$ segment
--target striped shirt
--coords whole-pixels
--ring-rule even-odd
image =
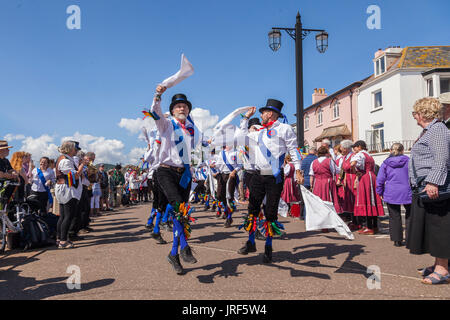
[[[450,170],[450,131],[442,122],[435,118],[423,131],[421,135],[411,149],[411,160],[408,165],[410,182],[412,186],[417,186],[415,179],[415,177],[426,177],[424,181],[427,183],[431,183],[439,186],[444,185],[447,175]],[[413,165],[415,169],[416,174],[414,174]]]

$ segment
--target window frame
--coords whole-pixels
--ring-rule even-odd
[[[372,110],[376,110],[384,108],[383,107],[383,100],[382,89],[380,89],[373,92],[372,93]],[[381,102],[380,106],[377,107],[376,104],[376,95],[379,94],[380,94],[380,102]]]

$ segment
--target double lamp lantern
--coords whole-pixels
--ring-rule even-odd
[[[296,23],[295,28],[285,28],[275,27],[268,33],[269,41],[269,47],[275,52],[281,48],[281,29],[287,32],[295,42],[296,52],[296,81],[297,101],[296,112],[297,122],[296,126],[297,130],[297,143],[300,148],[304,148],[304,133],[303,110],[303,77],[302,54],[302,40],[311,32],[317,32],[316,37],[316,48],[320,53],[324,53],[328,47],[328,34],[325,30],[315,29],[306,29],[302,27],[300,14],[298,12],[296,19]]]

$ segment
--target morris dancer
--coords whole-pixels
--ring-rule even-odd
[[[266,197],[266,208],[264,212],[266,220],[262,224],[266,237],[265,251],[263,258],[263,263],[270,263],[272,260],[272,241],[274,233],[281,234],[284,228],[277,220],[278,207],[281,194],[283,187],[283,170],[284,156],[288,151],[291,156],[296,172],[297,181],[302,181],[302,174],[300,169],[301,161],[298,156],[296,136],[291,126],[285,123],[280,123],[279,118],[285,116],[280,112],[283,106],[283,102],[273,99],[268,99],[265,107],[260,108],[262,123],[262,127],[256,132],[247,133],[251,143],[249,148],[255,148],[255,165],[256,173],[252,178],[250,186],[250,193],[248,210],[249,215],[243,226],[249,233],[249,239],[243,247],[237,253],[246,255],[250,252],[256,252],[255,238],[256,222],[261,209],[262,200]],[[245,118],[248,119],[255,113],[256,109],[254,106],[246,113]]]
[[[217,217],[220,218],[222,208],[224,209],[223,218],[226,218],[225,228],[231,227],[232,221],[232,213],[234,209],[231,204],[232,198],[234,198],[234,194],[238,181],[237,172],[241,169],[242,165],[238,164],[237,159],[238,155],[236,151],[231,150],[227,145],[219,154],[215,156],[215,163],[210,166],[214,168],[219,172],[214,175],[217,180],[218,185],[217,196],[219,203]]]
[[[178,251],[178,247],[181,246],[180,255],[184,262],[191,263],[196,263],[197,261],[193,255],[191,249],[188,245],[187,240],[189,236],[190,229],[189,225],[191,220],[189,207],[187,205],[189,198],[191,179],[190,167],[191,159],[191,151],[194,147],[195,133],[195,127],[189,116],[192,106],[184,94],[177,94],[173,96],[169,109],[173,118],[166,119],[162,113],[160,104],[161,96],[166,89],[164,86],[158,86],[151,110],[150,110],[154,117],[157,129],[161,137],[160,164],[155,174],[159,184],[169,203],[166,210],[174,216],[173,220],[174,224],[173,230],[174,234],[173,239],[173,247],[167,258],[177,274],[183,274],[184,270],[180,262]]]

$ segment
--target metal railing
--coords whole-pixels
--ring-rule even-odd
[[[370,153],[389,152],[391,147],[394,143],[400,143],[404,146],[404,150],[406,151],[410,151],[415,141],[416,140],[398,140],[396,141],[390,141],[381,143],[373,144],[369,144],[367,145],[369,154]]]

